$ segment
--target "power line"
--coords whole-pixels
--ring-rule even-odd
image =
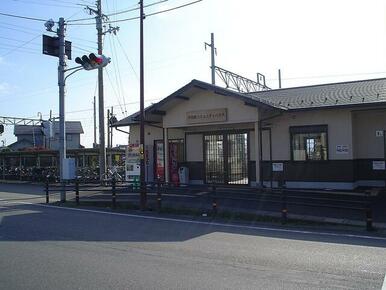
[[[33,1],[21,0],[17,0],[16,2],[20,3],[24,3],[29,4],[43,6],[55,7],[68,8],[79,8],[76,6],[60,5],[55,4],[43,3]]]
[[[1,39],[4,39],[12,41],[24,43],[25,41],[19,39],[11,38],[0,36]],[[40,44],[34,43],[32,44],[36,45],[34,44],[38,45]]]
[[[182,5],[167,9],[159,11],[145,15],[147,17],[148,17],[175,10],[189,6],[203,1],[204,0],[195,0],[197,1],[190,2]],[[123,19],[108,21],[104,22],[107,24],[122,22],[124,22],[138,19],[141,17],[137,16],[135,17],[134,17]],[[93,23],[70,23],[67,25],[96,25]]]
[[[163,13],[168,12],[182,8],[198,3],[204,1],[202,0],[198,0],[196,1],[195,1],[178,6],[171,8],[167,9],[152,13],[146,15],[146,17],[157,15]]]
[[[14,31],[21,32],[27,34],[34,35],[36,34],[29,31],[23,30],[16,28],[5,27],[1,25],[0,24],[0,29],[5,29]]]
[[[14,49],[9,50],[8,52],[0,56],[2,57],[6,56],[25,46],[26,45],[39,37],[41,37],[40,33],[39,35],[38,35],[31,39],[25,42],[19,46],[18,46]]]
[[[110,46],[112,46],[113,51],[115,58],[114,66],[116,77],[117,84],[119,92],[119,96],[120,94],[123,100],[123,103],[125,103],[125,93],[123,87],[121,75],[120,70],[118,63],[118,60],[116,46],[113,38],[112,42],[110,37]],[[127,110],[125,105],[125,111],[127,114]],[[119,78],[119,83],[118,81]]]
[[[113,85],[112,81],[110,77],[110,73],[109,75],[107,68],[106,70],[106,73],[108,77],[108,79],[113,90],[114,94],[116,97],[116,98],[118,101],[119,106],[121,110],[122,114],[124,114],[123,108],[120,101],[119,96],[116,91],[114,86]],[[118,89],[119,91],[119,88]]]
[[[88,52],[94,52],[98,49],[94,48],[89,47],[92,49],[82,48],[72,44],[72,47],[82,51],[90,53]]]
[[[66,115],[67,114],[83,113],[86,112],[93,111],[93,108],[86,108],[88,109],[84,109],[73,111],[66,111]],[[116,108],[116,107],[120,107],[120,105],[107,105],[103,108],[106,109],[113,107]],[[149,99],[144,101],[148,103],[154,101],[158,101],[162,100],[158,98],[156,99]],[[137,101],[133,102],[129,102],[125,103],[125,105],[129,105],[138,104],[139,102],[140,101]],[[50,116],[47,114],[43,114],[44,118],[46,116]],[[53,113],[53,115],[58,115],[57,113]]]
[[[126,52],[123,47],[123,46],[120,41],[118,35],[116,35],[118,43],[122,50],[124,55],[132,70],[137,80],[139,81],[139,77],[132,64]]]
[[[24,16],[11,14],[5,13],[0,12],[0,15],[9,17],[23,19],[36,21],[45,22],[48,20],[46,19],[45,19],[30,17]]]
[[[41,29],[36,29],[28,27],[22,26],[23,25],[18,25],[13,23],[0,21],[0,24],[9,26],[14,27],[18,27],[23,29],[32,31],[37,32],[41,32]]]
[[[109,16],[114,16],[130,12],[135,11],[139,9],[139,7],[134,7],[136,8],[131,8],[124,10],[108,14],[107,14],[104,16],[111,17]],[[76,19],[67,21],[68,23],[73,22],[77,22],[81,21],[92,20],[96,18],[87,17],[89,18]],[[170,0],[162,0],[157,2],[156,2],[145,5],[144,8],[150,7],[155,5],[163,3],[168,1]],[[136,6],[138,5],[133,5]]]
[[[24,53],[37,55],[41,55],[42,54],[35,51],[29,50],[26,49],[28,48],[20,48],[16,51],[14,52],[17,53]],[[5,47],[0,47],[0,50],[7,50],[8,52],[9,48],[10,47],[3,48]]]
[[[140,8],[138,7],[130,9],[117,12],[109,14],[107,14],[108,17],[122,14],[138,10]],[[161,4],[168,1],[169,0],[163,0],[156,2],[145,5],[144,4],[144,8],[150,7],[156,5]]]

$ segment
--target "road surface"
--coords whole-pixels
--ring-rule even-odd
[[[37,196],[32,192],[25,194],[21,190],[16,193],[0,188],[0,264],[0,289],[7,289],[382,289],[386,289],[385,275],[386,271],[386,238],[365,236],[340,232],[322,232],[276,227],[213,223],[209,221],[136,214],[120,214],[49,206],[38,204],[39,199],[25,199]]]

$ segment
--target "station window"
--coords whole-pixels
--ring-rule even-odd
[[[290,127],[291,145],[291,154],[292,160],[297,161],[320,160],[328,160],[327,125],[319,125],[317,126],[308,126]]]

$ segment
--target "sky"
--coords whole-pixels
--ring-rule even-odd
[[[291,0],[204,0],[186,7],[148,17],[144,21],[145,75],[145,105],[149,105],[164,98],[194,79],[211,82],[210,51],[204,49],[204,42],[210,42],[210,33],[214,33],[217,51],[216,65],[256,81],[256,72],[265,75],[267,85],[273,89],[278,88],[278,69],[281,69],[282,87],[288,87],[386,77],[386,0]],[[50,109],[56,117],[59,110],[57,79],[58,58],[42,54],[42,34],[55,35],[45,31],[44,22],[10,17],[0,15],[0,116],[38,118],[39,112],[48,120]],[[105,91],[105,109],[113,107],[118,120],[139,110],[139,20],[135,19],[111,24],[119,27],[118,35],[106,34],[104,41],[104,54],[113,60],[105,69],[104,77]],[[57,21],[62,16],[68,22],[66,39],[72,42],[73,60],[68,61],[68,67],[76,66],[75,57],[97,51],[95,23],[94,19],[70,22],[77,19],[92,18],[84,8],[95,4],[94,0],[1,0],[0,12],[16,15]],[[81,144],[91,148],[93,141],[93,98],[96,93],[97,71],[81,71],[68,78],[66,85],[66,120],[81,121],[85,132],[81,137]],[[102,0],[102,10],[107,15],[138,8],[138,0]],[[194,0],[144,0],[145,5],[158,3],[145,8],[145,14],[161,11],[188,3]],[[9,145],[16,140],[11,126],[7,126],[0,140]],[[110,21],[132,18],[139,15],[138,9],[130,12],[110,16]],[[113,144],[127,144],[127,135],[115,131]],[[220,79],[216,79],[216,85],[224,86]]]

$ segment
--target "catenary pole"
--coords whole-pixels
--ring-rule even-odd
[[[110,146],[111,148],[115,147],[113,145],[113,127],[110,127],[110,138],[111,138],[110,142]],[[112,106],[110,111],[109,124],[111,124],[111,118],[112,118],[114,113],[113,108],[113,106]]]
[[[65,22],[64,18],[59,18],[59,27],[57,32],[59,43],[59,57],[58,74],[59,96],[59,159],[60,169],[59,167],[60,176],[60,180],[62,187],[60,194],[60,201],[65,203],[66,199],[66,195],[64,179],[64,161],[66,158],[66,152],[65,113],[65,71],[66,67],[65,48]]]
[[[282,88],[281,77],[281,71],[279,68],[278,72],[278,76],[279,88]]]
[[[214,33],[211,33],[211,72],[212,84],[215,85],[215,50],[214,37]]]
[[[143,27],[144,14],[143,9],[143,0],[140,0],[139,4],[140,6],[140,192],[140,204],[141,210],[145,210],[147,205],[147,200],[145,178],[145,142],[144,117],[144,50]]]
[[[107,119],[106,117],[107,121],[107,148],[110,148],[110,129],[109,125],[110,111],[111,110],[107,109]]]
[[[211,67],[210,65],[211,71],[211,79],[212,85],[215,85],[215,72],[216,68],[215,63],[215,56],[216,50],[214,42],[214,33],[211,33],[211,43],[209,44],[205,42],[205,50],[208,45],[211,49]]]

